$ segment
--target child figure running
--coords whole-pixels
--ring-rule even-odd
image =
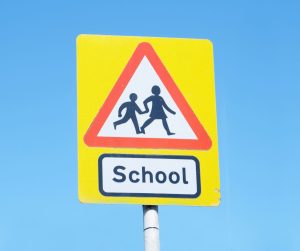
[[[149,116],[150,118],[145,121],[141,128],[141,133],[145,134],[145,128],[150,125],[153,121],[158,119],[162,121],[162,124],[164,128],[169,136],[176,134],[172,132],[171,132],[168,125],[167,120],[167,116],[164,110],[166,110],[170,113],[174,115],[177,113],[170,108],[169,108],[162,97],[159,95],[161,91],[159,86],[156,85],[152,87],[151,91],[153,95],[144,100],[144,105],[146,110],[145,113],[149,112],[148,103],[152,102],[152,106],[151,111]]]
[[[129,97],[131,101],[123,103],[120,107],[118,111],[118,117],[122,117],[122,112],[125,108],[126,110],[125,115],[119,120],[113,123],[115,131],[117,127],[117,126],[128,122],[131,119],[133,123],[136,133],[136,134],[140,134],[141,132],[139,128],[138,121],[136,116],[136,112],[140,114],[143,114],[147,112],[142,112],[141,110],[136,103],[136,101],[138,97],[135,93],[131,93]]]

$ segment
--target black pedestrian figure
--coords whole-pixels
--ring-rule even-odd
[[[128,102],[123,103],[120,107],[118,111],[118,117],[121,117],[123,109],[126,109],[126,113],[125,113],[124,117],[117,121],[113,123],[114,127],[114,129],[116,129],[118,125],[126,123],[129,119],[131,119],[135,128],[136,134],[138,134],[142,132],[140,131],[137,119],[135,112],[137,112],[140,114],[146,113],[144,111],[143,113],[135,102],[137,99],[137,95],[134,93],[133,93],[129,95],[130,101]]]
[[[162,97],[159,95],[161,91],[159,86],[154,85],[151,90],[154,95],[153,95],[149,97],[143,102],[146,110],[145,113],[149,112],[148,103],[152,101],[152,106],[149,119],[145,121],[141,128],[141,132],[145,135],[145,128],[149,125],[155,120],[158,119],[162,120],[162,123],[164,128],[169,136],[176,134],[172,132],[170,132],[168,124],[166,119],[167,119],[164,109],[174,115],[177,113],[170,108],[169,108]]]

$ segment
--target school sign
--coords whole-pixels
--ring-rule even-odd
[[[122,203],[152,205],[201,205],[209,206],[218,205],[220,200],[220,191],[218,159],[218,149],[212,44],[209,40],[164,38],[81,35],[77,39],[77,50],[78,142],[78,170],[79,200],[85,203]]]

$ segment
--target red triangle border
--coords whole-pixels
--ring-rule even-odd
[[[207,150],[211,148],[212,142],[209,136],[202,125],[199,121],[187,102],[158,56],[152,47],[149,43],[144,42],[139,44],[130,59],[110,93],[84,136],[84,142],[91,147],[103,147],[126,148],[138,148],[171,149],[188,149]],[[138,67],[144,56],[146,56],[149,61],[175,102],[188,123],[197,137],[197,139],[149,138],[138,138],[132,137],[128,138],[124,137],[102,137],[96,136],[99,132],[104,124],[131,78]]]

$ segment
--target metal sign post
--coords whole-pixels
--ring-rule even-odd
[[[159,225],[158,210],[158,206],[148,205],[144,205],[143,208],[144,228],[144,250],[147,251],[158,251],[160,250],[159,231]]]
[[[167,38],[127,36],[92,35],[79,35],[77,39],[77,71],[78,165],[78,193],[81,203],[128,204],[143,205],[145,251],[160,251],[158,212],[158,205],[205,206],[217,206],[220,202],[220,191],[216,105],[214,78],[213,51],[212,43],[205,39]]]

